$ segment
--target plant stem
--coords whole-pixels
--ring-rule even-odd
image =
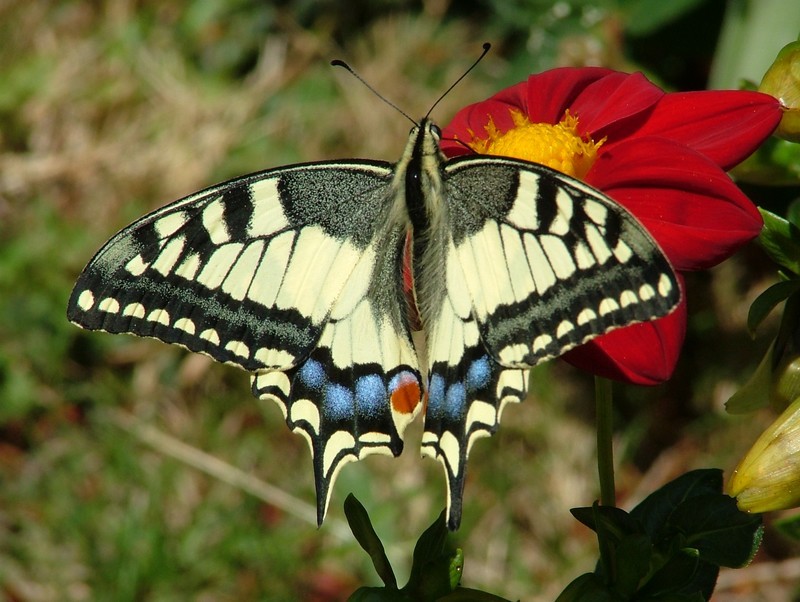
[[[614,470],[613,447],[613,403],[612,384],[610,380],[595,376],[596,425],[597,433],[597,450],[598,470],[600,489],[600,505],[616,506]]]

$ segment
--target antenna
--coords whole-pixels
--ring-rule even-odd
[[[344,68],[364,85],[374,94],[385,103],[396,110],[410,121],[416,126],[417,122],[395,104],[382,95],[374,88],[352,68],[345,62],[338,59],[331,60],[331,65]]]
[[[478,64],[486,55],[491,48],[491,44],[486,41],[483,45],[483,51],[473,64],[437,99],[430,108],[425,117],[427,118],[433,110],[449,92],[455,88]]]
[[[335,59],[330,62],[332,66],[344,68],[381,100],[405,117],[415,125],[419,125],[417,122],[395,104],[382,95],[351,67],[344,61],[339,59]],[[483,51],[476,61],[434,102],[425,116],[427,118],[433,110],[449,92],[469,74],[485,56],[491,48],[491,44],[487,42],[482,45]]]

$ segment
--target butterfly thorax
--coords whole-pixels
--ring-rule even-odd
[[[428,329],[436,319],[445,291],[439,284],[443,282],[444,265],[442,261],[447,244],[447,209],[442,196],[442,174],[445,158],[439,148],[440,131],[433,122],[426,118],[413,129],[403,156],[398,165],[398,175],[404,172],[405,202],[412,229],[411,262],[414,285],[414,299],[424,331]]]

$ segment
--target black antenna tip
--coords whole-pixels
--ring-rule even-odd
[[[345,69],[369,89],[374,94],[381,100],[404,116],[415,125],[417,124],[408,114],[403,111],[396,105],[379,93],[344,61],[339,59],[333,59],[330,64],[335,67],[341,67]]]
[[[440,96],[433,104],[426,115],[426,119],[430,115],[433,110],[441,101],[459,82],[463,80],[466,75],[485,57],[491,47],[489,41],[482,44],[483,51],[476,61]]]
[[[353,69],[349,64],[342,60],[338,59],[333,59],[330,64],[335,67],[340,67],[346,70],[355,76],[356,78],[361,79],[361,78]]]

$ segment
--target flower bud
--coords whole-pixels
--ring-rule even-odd
[[[760,513],[781,509],[791,508],[800,505],[800,398],[797,398],[783,413],[758,439],[736,468],[728,486],[729,494],[737,498],[738,507],[741,511]]]
[[[770,95],[779,100],[784,108],[784,114],[775,132],[776,136],[795,142],[800,142],[800,39],[787,45],[781,50],[773,63],[765,74],[758,88],[759,91]]]
[[[782,360],[772,376],[772,384],[770,394],[770,399],[773,409],[778,411],[782,411],[794,400],[800,397],[800,356],[795,354]]]
[[[758,367],[750,378],[725,404],[727,412],[731,414],[739,414],[748,413],[769,406],[776,412],[782,412],[789,404],[800,396],[800,353],[794,344],[783,346],[782,353],[776,350],[776,342],[773,342]]]

